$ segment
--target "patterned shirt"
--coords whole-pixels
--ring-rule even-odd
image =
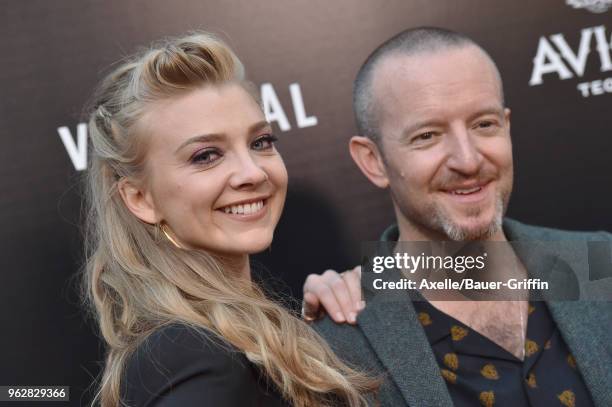
[[[522,361],[486,337],[436,308],[426,301],[414,301],[413,303],[446,383],[455,407],[481,405],[486,407],[555,406],[577,407],[594,406],[590,394],[583,381],[575,362],[559,332],[545,302],[530,301],[525,350],[525,357]]]

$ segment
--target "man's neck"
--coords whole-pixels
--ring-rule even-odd
[[[524,348],[528,314],[528,301],[430,301],[431,305],[481,334],[521,360],[524,358]]]

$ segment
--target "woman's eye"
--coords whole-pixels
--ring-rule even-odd
[[[266,150],[272,149],[274,145],[274,144],[277,140],[277,137],[273,135],[266,135],[261,137],[260,137],[252,142],[251,147],[255,150],[261,151]]]
[[[192,162],[196,163],[197,164],[210,164],[221,158],[221,155],[217,150],[211,149],[207,150],[205,150],[197,154],[193,157]]]

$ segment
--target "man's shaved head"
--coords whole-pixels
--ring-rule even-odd
[[[385,42],[372,52],[361,67],[354,82],[353,95],[353,107],[355,114],[357,130],[359,135],[366,136],[378,143],[381,136],[380,132],[378,107],[380,103],[373,86],[375,74],[382,61],[392,56],[415,56],[466,47],[474,47],[481,51],[486,58],[491,64],[499,81],[501,104],[504,105],[501,77],[495,64],[486,51],[470,38],[462,34],[448,30],[434,27],[420,27],[403,31]]]

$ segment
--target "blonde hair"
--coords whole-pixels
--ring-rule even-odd
[[[123,178],[144,179],[146,140],[136,130],[136,125],[150,104],[200,87],[235,82],[248,88],[242,64],[226,44],[208,33],[197,32],[182,38],[170,39],[129,59],[106,77],[96,91],[89,122],[91,147],[86,189],[85,293],[107,346],[106,363],[94,402],[106,406],[120,406],[122,378],[129,357],[148,335],[169,323],[180,322],[213,332],[244,353],[248,359],[262,370],[285,398],[296,406],[329,406],[339,402],[352,406],[367,405],[364,395],[378,388],[379,382],[345,365],[312,329],[281,306],[267,298],[259,287],[235,273],[227,272],[214,256],[202,250],[187,250],[179,248],[160,236],[158,227],[142,222],[127,209],[117,190],[117,182]]]

